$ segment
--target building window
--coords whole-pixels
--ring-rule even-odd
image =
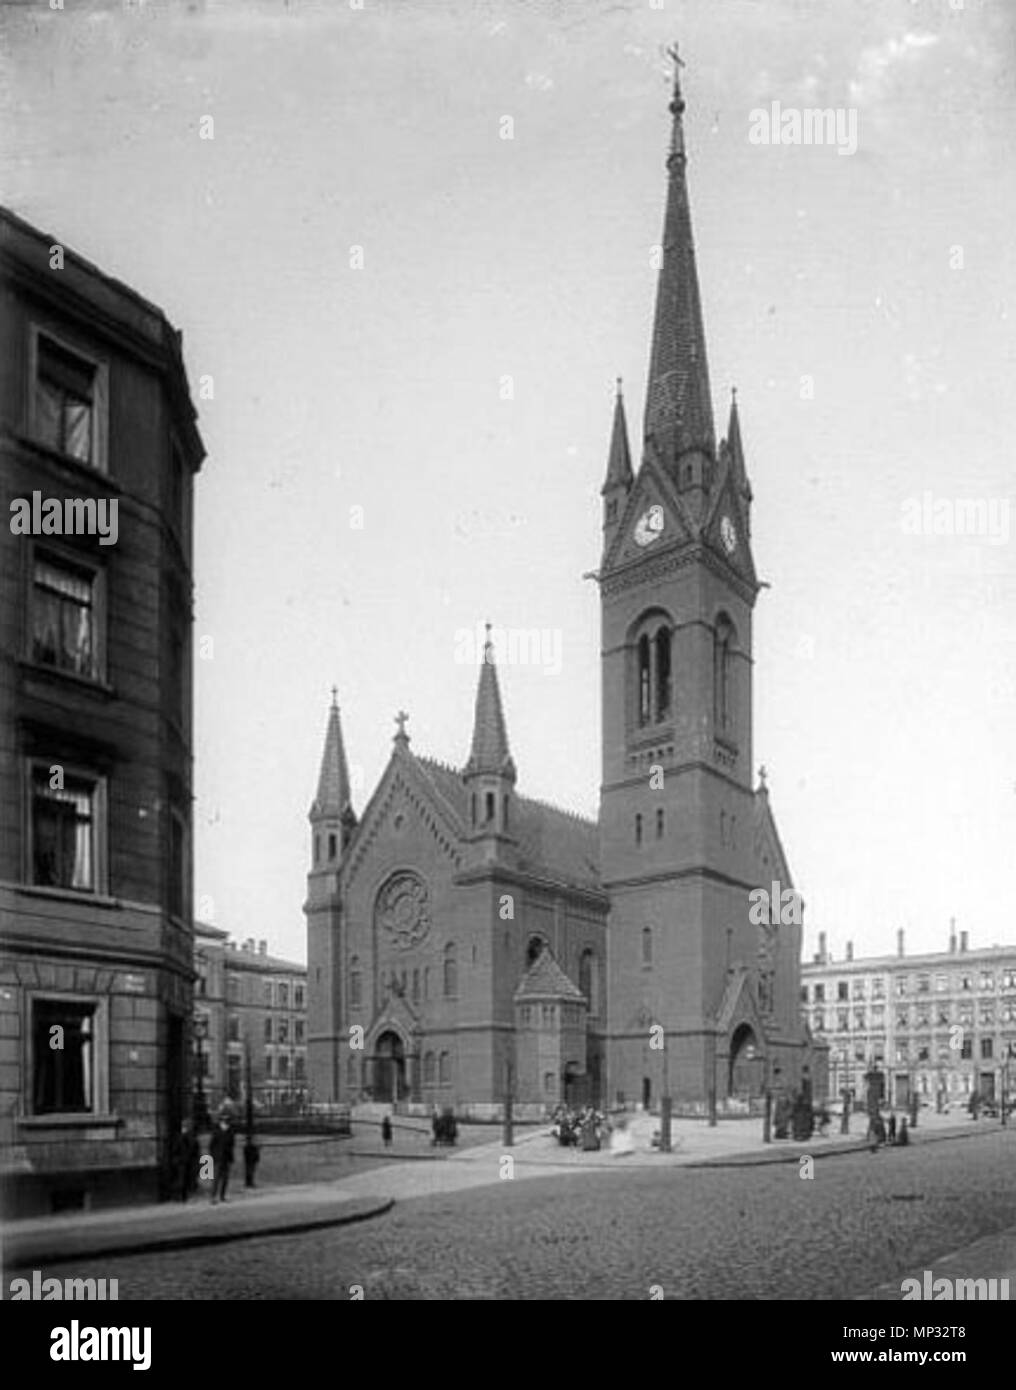
[[[818,1009],[814,1011],[813,1020],[813,1026],[816,1032],[823,1032],[825,1028],[824,1009]]]
[[[671,633],[665,626],[657,631],[654,641],[656,662],[656,720],[662,721],[670,717],[672,693],[671,662]]]
[[[990,1004],[982,1004],[979,1013],[981,1027],[994,1027],[994,1007]]]
[[[31,657],[33,661],[91,680],[99,679],[102,672],[99,573],[50,555],[37,553],[33,565],[31,636]]]
[[[288,985],[283,983],[278,986],[278,999],[279,1007],[283,1009],[288,1008],[289,1002],[289,992]]]
[[[1007,969],[1003,971],[1003,989],[1008,990],[1016,989],[1016,969]]]
[[[297,1009],[303,1009],[305,1002],[305,987],[301,985],[294,986],[294,1007]]]
[[[884,999],[885,995],[885,980],[881,977],[877,977],[872,980],[872,985],[871,996],[873,1000]]]
[[[948,1026],[951,1021],[951,1010],[947,1004],[940,1004],[937,1011],[937,1022],[938,1026]]]
[[[297,1019],[294,1023],[294,1040],[296,1044],[303,1044],[305,1039],[305,1026],[303,1020]]]
[[[273,990],[271,981],[265,980],[263,989],[264,1003],[267,1007],[272,1007],[273,1001]]]
[[[96,1039],[97,1003],[37,998],[32,1001],[33,1072],[32,1109],[34,1114],[87,1113],[97,1111],[96,1072]]]
[[[664,811],[661,807],[656,810],[656,837],[659,841],[664,835]]]
[[[298,1054],[294,1060],[294,1076],[295,1080],[301,1082],[305,1080],[306,1068],[306,1059],[302,1054]]]
[[[328,837],[328,853],[329,861],[332,862],[336,859],[337,851],[337,834],[329,832]]]
[[[287,1079],[289,1075],[289,1055],[284,1053],[279,1055],[278,1060],[278,1069],[280,1079]]]
[[[241,1095],[241,1057],[237,1054],[228,1054],[227,1059],[227,1077],[226,1086],[229,1097],[234,1100],[239,1100]]]
[[[972,976],[969,974],[965,974],[960,977],[960,989],[964,992],[969,992],[972,990],[973,986]]]
[[[272,1079],[274,1075],[274,1056],[270,1053],[266,1051],[265,1056],[265,1075],[267,1079]]]
[[[864,999],[866,994],[865,982],[863,978],[854,978],[852,985],[852,995],[853,999],[858,1000]]]
[[[418,968],[415,968],[412,973],[412,996],[413,1002],[419,1002],[420,996],[420,972]]]
[[[896,1024],[897,1028],[906,1028],[908,1025],[908,1019],[909,1017],[907,1009],[897,1009]]]
[[[555,1084],[555,1073],[551,1071],[544,1072],[544,1091],[548,1096],[553,1093]]]
[[[855,1029],[864,1030],[866,1026],[866,1011],[864,1007],[859,1007],[854,1009],[854,1023]]]
[[[825,1001],[824,983],[816,983],[814,987],[814,1001],[817,1003],[821,1003]]]
[[[961,1048],[961,1060],[972,1060],[972,1040],[969,1036],[963,1037]]]
[[[849,1030],[849,1010],[846,1008],[839,1008],[837,1011],[837,1031],[844,1032]]]
[[[885,1025],[885,1006],[877,1005],[872,1008],[871,1019],[872,1029],[882,1029]]]
[[[99,370],[96,363],[87,360],[47,335],[38,333],[35,344],[35,366],[33,434],[44,446],[88,464],[101,468],[97,423],[97,401],[99,394]]]
[[[289,1038],[289,1023],[287,1018],[280,1018],[278,1021],[278,1042],[282,1044],[288,1044]]]
[[[61,765],[39,765],[32,766],[31,854],[33,883],[43,886],[61,887],[91,892],[99,892],[98,832],[103,786],[99,779],[69,774]]]
[[[980,973],[979,987],[981,991],[994,991],[994,975],[992,971],[983,969]]]
[[[848,981],[837,981],[837,999],[841,1001],[846,1001],[848,998]]]
[[[990,1036],[980,1039],[980,1055],[982,1060],[991,1060],[993,1057],[993,1040]]]
[[[939,993],[945,993],[948,989],[948,976],[944,974],[937,974],[935,977],[935,991]]]
[[[719,615],[714,636],[714,720],[716,733],[729,737],[733,724],[732,691],[732,654],[735,633],[732,625],[727,615]]]
[[[647,926],[642,929],[642,963],[644,967],[651,966],[653,959],[653,950],[652,931],[651,927]]]
[[[227,1039],[231,1042],[238,1042],[240,1039],[239,1022],[239,1017],[234,1014],[228,1015],[227,1026]]]
[[[587,1001],[589,1014],[594,1016],[597,1011],[598,983],[598,972],[596,956],[592,948],[586,948],[581,954],[579,962],[579,989]]]
[[[638,812],[635,817],[635,842],[638,847],[642,844],[642,815]]]
[[[362,1002],[362,977],[358,957],[354,956],[350,962],[350,1006],[359,1006]]]
[[[907,978],[904,976],[898,976],[895,982],[895,992],[897,997],[902,997],[906,995],[907,991]]]
[[[439,1063],[439,1075],[438,1080],[440,1085],[450,1085],[450,1054],[446,1051],[440,1054]]]
[[[432,1051],[428,1051],[424,1056],[423,1075],[424,1084],[429,1085],[433,1085],[435,1080],[435,1055]]]
[[[229,1002],[240,1002],[240,984],[238,979],[232,975],[227,978],[227,997]]]
[[[454,943],[448,943],[444,949],[443,974],[443,990],[445,998],[454,998],[457,994],[457,970],[456,951]]]
[[[801,986],[800,993],[800,1001],[803,1003],[807,1003],[809,999],[809,995],[808,986],[805,984]]]
[[[651,675],[650,642],[648,635],[642,635],[637,644],[638,679],[638,721],[640,726],[645,726],[650,722],[651,714]]]
[[[264,1020],[264,1042],[270,1042],[273,1040],[273,1021],[271,1017],[266,1017]]]
[[[930,975],[926,974],[919,974],[917,977],[917,993],[926,993],[930,991],[931,983]]]

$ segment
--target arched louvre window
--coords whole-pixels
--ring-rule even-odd
[[[653,958],[653,951],[652,930],[648,925],[642,929],[642,961],[643,965],[651,965]]]
[[[656,663],[656,700],[655,717],[658,722],[670,717],[672,698],[671,652],[671,632],[665,627],[660,627],[654,639]]]
[[[637,846],[642,844],[642,815],[638,812],[635,817],[635,841]]]
[[[454,943],[449,943],[444,949],[443,976],[443,991],[446,998],[455,997],[457,993],[457,968],[456,949]]]
[[[439,1085],[450,1085],[450,1054],[447,1052],[441,1052],[439,1060]]]
[[[714,716],[716,732],[729,737],[733,730],[732,683],[732,660],[734,640],[734,629],[728,617],[724,613],[717,621],[714,640]]]
[[[651,657],[649,636],[644,634],[638,641],[637,652],[638,700],[638,721],[640,725],[647,725],[651,719]]]

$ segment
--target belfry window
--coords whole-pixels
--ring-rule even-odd
[[[651,717],[651,669],[650,642],[647,635],[643,635],[638,641],[638,681],[639,725],[649,724]]]
[[[635,817],[635,842],[637,846],[640,846],[642,842],[642,815],[638,812]]]
[[[732,658],[735,631],[726,615],[721,615],[716,626],[714,641],[714,720],[716,733],[728,737],[733,733]]]
[[[665,627],[659,629],[654,639],[656,663],[656,702],[655,717],[658,722],[669,717],[671,705],[671,638],[669,630]]]

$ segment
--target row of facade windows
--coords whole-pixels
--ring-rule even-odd
[[[263,1023],[264,1041],[286,1044],[291,1040],[290,1020],[284,1017],[277,1018],[265,1017]],[[227,1019],[227,1041],[236,1042],[241,1041],[240,1020],[238,1015],[229,1015]],[[305,1040],[305,1024],[303,1019],[292,1020],[292,1041],[297,1044],[302,1044]]]
[[[1016,991],[1016,967],[1007,967],[1000,972],[990,969],[957,973],[922,973],[915,976],[901,975],[895,977],[894,993],[897,998],[910,994],[950,993],[994,992],[998,986],[1004,991]],[[885,998],[886,984],[884,977],[874,977],[869,981],[862,977],[855,977],[852,981],[840,980],[836,982],[836,1000],[863,999],[869,995],[873,999]],[[809,1002],[809,989],[812,1003],[826,1003],[826,982],[816,982],[813,986],[802,985],[801,997],[803,1002]]]
[[[264,1006],[271,1008],[285,1009],[290,1007],[290,986],[285,983],[274,983],[270,981],[263,981],[261,991]],[[254,1003],[253,994],[256,990],[256,984],[252,983],[245,992],[241,980],[237,975],[231,973],[227,977],[227,1000],[232,1003],[244,1002],[243,995],[247,994],[247,1003]],[[292,1008],[301,1009],[305,1007],[306,991],[304,984],[300,984],[292,986]]]
[[[411,998],[413,1002],[430,1000],[431,967],[407,968],[389,973],[388,985],[393,991]],[[586,999],[592,1013],[598,1009],[599,967],[595,952],[587,947],[579,956],[578,988]],[[458,993],[457,951],[454,943],[448,943],[444,949],[442,965],[442,990],[444,998],[456,998]],[[359,956],[353,955],[349,963],[349,1002],[351,1007],[363,1006],[363,972]],[[526,967],[531,966],[548,944],[543,937],[533,935],[527,944]],[[647,963],[651,963],[651,941]]]
[[[950,1026],[955,1023],[967,1027],[974,1027],[975,1013],[973,1004],[954,1007],[945,1002],[935,1008],[897,1009],[895,1013],[895,1025],[899,1030],[910,1027],[927,1028],[934,1026]],[[817,1032],[825,1031],[827,1026],[838,1031],[848,1031],[852,1024],[857,1030],[885,1028],[887,1014],[885,1006],[872,1006],[870,1013],[863,1007],[846,1008],[838,1007],[835,1011],[835,1024],[832,1023],[832,1011],[817,1009],[812,1016],[812,1025]],[[1016,999],[1003,1001],[996,1010],[995,1004],[982,1004],[976,1014],[980,1027],[994,1027],[997,1021],[1003,1024],[1016,1024]]]

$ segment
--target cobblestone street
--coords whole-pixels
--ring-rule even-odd
[[[120,1299],[349,1299],[352,1286],[361,1285],[366,1299],[646,1299],[657,1284],[667,1298],[827,1299],[864,1296],[913,1268],[1016,1224],[1016,1134],[1010,1129],[901,1149],[830,1157],[815,1163],[813,1180],[801,1179],[797,1163],[730,1169],[617,1170],[502,1182],[447,1195],[400,1202],[390,1214],[363,1224],[316,1233],[240,1241],[215,1248],[79,1262],[53,1272],[120,1279]]]

